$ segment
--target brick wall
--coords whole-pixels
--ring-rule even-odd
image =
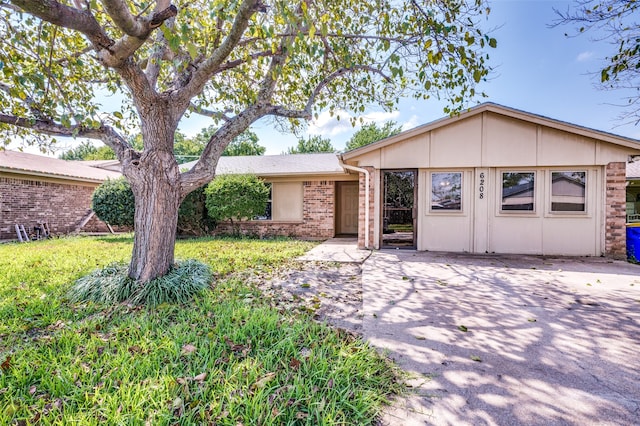
[[[605,255],[616,258],[626,258],[626,167],[626,163],[622,162],[611,162],[606,167],[606,198],[605,203],[606,207],[605,224]]]
[[[240,233],[264,237],[283,236],[314,239],[326,239],[335,236],[335,221],[334,217],[335,207],[335,181],[304,181],[303,186],[303,218],[301,222],[259,221],[247,221],[240,223]],[[220,223],[215,230],[213,234],[230,234],[232,230],[230,223]]]
[[[365,247],[365,211],[365,204],[366,180],[364,172],[359,174],[359,209],[358,242],[358,248],[362,249],[367,248],[371,249],[375,247],[374,238],[374,190],[376,182],[375,175],[375,169],[372,167],[363,167],[368,170],[370,175],[369,200],[369,247]]]
[[[20,179],[9,177],[0,177],[0,239],[17,239],[14,224],[23,224],[28,232],[32,232],[38,221],[46,221],[49,226],[51,233],[55,235],[66,234],[73,231],[90,212],[91,196],[96,186],[86,186],[70,183],[58,183],[27,179]],[[96,218],[92,218],[82,231],[101,232],[108,232],[107,226]]]

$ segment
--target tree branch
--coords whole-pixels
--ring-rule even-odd
[[[42,120],[46,120],[46,116],[35,106],[35,102],[31,96],[27,95],[22,101],[33,114],[37,118]],[[6,93],[11,97],[10,86],[0,82],[0,90]]]
[[[210,110],[209,110],[197,105],[192,102],[189,106],[189,111],[196,113],[200,115],[206,116],[211,118],[220,119],[224,121],[229,121],[232,119],[223,112]]]
[[[127,35],[133,37],[144,37],[147,31],[147,27],[142,20],[142,22],[132,15],[126,2],[122,0],[103,0],[102,2],[107,12],[117,27]]]
[[[220,45],[207,60],[203,62],[193,74],[191,80],[180,90],[176,94],[177,97],[184,99],[191,99],[197,94],[201,92],[207,82],[223,62],[231,53],[238,43],[247,27],[251,16],[261,7],[259,0],[244,0],[240,6],[228,35]]]
[[[121,162],[126,156],[126,150],[134,150],[127,140],[120,135],[111,127],[106,125],[102,125],[98,128],[88,128],[81,125],[77,125],[66,127],[51,120],[43,119],[31,119],[3,114],[0,114],[0,123],[7,124],[31,130],[51,136],[68,137],[81,137],[100,140],[112,148]]]
[[[107,50],[101,50],[99,55],[102,62],[107,66],[117,68],[139,48],[145,43],[152,30],[160,26],[166,20],[177,15],[177,8],[171,4],[167,9],[154,14],[149,20],[145,20],[143,27],[144,29],[140,35],[134,36],[126,35],[116,42]]]
[[[90,11],[82,10],[67,6],[55,0],[12,0],[13,4],[19,7],[24,11],[45,21],[53,24],[59,26],[80,32],[87,37],[97,50],[108,49],[115,43],[100,25]]]

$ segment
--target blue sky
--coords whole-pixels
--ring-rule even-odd
[[[479,101],[488,101],[580,125],[629,137],[640,139],[640,129],[632,124],[623,124],[618,118],[623,111],[619,105],[624,104],[625,93],[618,91],[604,91],[595,87],[598,71],[604,63],[604,58],[613,53],[614,46],[605,41],[594,41],[599,35],[594,33],[568,38],[563,34],[573,31],[571,27],[548,28],[557,17],[552,9],[564,10],[573,3],[569,1],[523,0],[492,0],[490,4],[491,12],[487,20],[482,23],[485,30],[492,30],[491,35],[498,40],[498,48],[490,50],[490,65],[496,69],[488,81],[478,88],[490,96]],[[366,120],[382,123],[392,119],[407,129],[444,117],[444,104],[436,100],[416,101],[412,99],[404,99],[394,112],[383,112],[372,109],[365,116]],[[335,148],[341,150],[355,130],[345,118],[338,122],[323,113],[317,121],[310,123],[306,134],[320,134],[331,139]],[[297,136],[276,131],[271,120],[262,120],[251,127],[259,136],[261,145],[267,148],[267,154],[279,154],[297,143]],[[207,118],[199,117],[183,122],[180,129],[190,137],[211,123]],[[67,149],[80,141],[60,141]]]

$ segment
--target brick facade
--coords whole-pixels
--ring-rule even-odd
[[[82,221],[90,214],[91,196],[96,186],[86,185],[70,182],[54,182],[8,177],[0,177],[0,240],[7,239],[17,239],[14,225],[24,225],[27,232],[31,233],[39,220],[47,222],[53,235],[59,235],[73,232]],[[94,216],[81,230],[91,232],[108,232],[106,225]]]
[[[605,255],[615,258],[626,258],[626,163],[622,162],[613,162],[606,165],[606,177],[605,188],[606,186],[605,213]]]
[[[247,221],[240,223],[240,232],[247,235],[256,235],[260,237],[268,237],[279,236],[296,237],[308,239],[326,239],[335,236],[335,181],[304,181],[303,186],[303,218],[301,222],[277,221],[266,220],[262,221]],[[213,233],[217,234],[231,234],[232,230],[230,223],[220,223]]]
[[[370,175],[369,190],[369,246],[365,248],[365,217],[366,219],[365,210],[366,206],[365,205],[366,200],[365,196],[366,188],[366,178],[364,173],[359,173],[359,208],[358,241],[358,248],[363,249],[372,249],[375,247],[374,238],[374,221],[375,197],[374,197],[376,181],[375,176],[375,168],[371,167],[364,167],[364,169],[368,170]]]

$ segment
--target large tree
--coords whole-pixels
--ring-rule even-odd
[[[287,148],[286,154],[318,153],[328,153],[335,152],[335,148],[331,145],[331,140],[327,138],[324,138],[318,135],[308,136],[306,139],[299,139],[296,146]]]
[[[633,0],[574,0],[573,4],[565,10],[556,10],[559,19],[553,25],[575,25],[575,32],[565,35],[572,36],[591,32],[598,41],[608,40],[613,46],[613,53],[606,58],[602,68],[599,72],[599,81],[601,86],[606,89],[614,89],[633,90],[633,94],[627,98],[626,112],[622,114],[622,118],[636,122],[640,122],[640,97],[638,93],[640,86],[640,25],[637,12],[640,8],[640,2]]]
[[[389,121],[380,127],[375,123],[364,124],[359,130],[355,132],[346,145],[346,150],[352,150],[395,135],[401,132],[402,128],[394,121]]]
[[[112,149],[105,145],[98,147],[89,141],[84,141],[77,146],[68,150],[59,155],[59,158],[65,160],[114,160],[116,157]]]
[[[495,46],[495,41],[478,29],[478,20],[488,11],[483,0],[187,0],[140,2],[121,0],[10,0],[0,2],[0,118],[6,139],[27,133],[99,139],[114,150],[135,195],[135,234],[129,276],[143,283],[166,273],[174,263],[174,247],[179,204],[187,194],[213,179],[218,160],[228,143],[259,119],[270,116],[297,126],[319,111],[344,109],[361,113],[372,102],[389,109],[409,91],[424,99],[435,94],[450,101],[447,111],[458,111],[475,92],[474,86],[488,74],[486,46]],[[190,112],[211,116],[219,126],[210,137],[195,167],[182,173],[174,155],[175,132],[181,119]],[[122,93],[125,98],[121,111],[101,110],[99,100],[107,92]],[[129,125],[142,135],[144,149],[136,151],[123,134]]]

